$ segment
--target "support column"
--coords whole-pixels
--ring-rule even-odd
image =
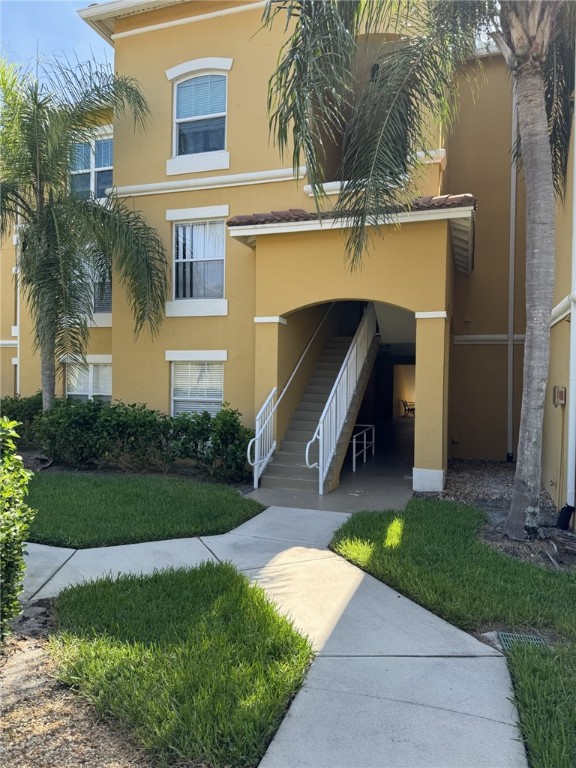
[[[448,425],[447,421],[448,404],[449,327],[445,310],[434,312],[416,312],[416,357],[415,380],[415,400],[416,406],[413,481],[413,491],[435,492],[443,490],[447,465]]]
[[[284,318],[268,317],[255,317],[255,413],[257,414],[273,387],[278,386],[278,369],[279,357],[280,325],[285,323]]]

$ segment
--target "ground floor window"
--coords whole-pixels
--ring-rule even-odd
[[[112,365],[108,363],[89,363],[89,364],[77,366],[68,366],[67,373],[67,396],[73,399],[85,401],[90,400],[99,400],[107,402],[111,402],[112,390]]]
[[[172,362],[172,412],[174,416],[183,413],[199,413],[207,411],[212,415],[218,413],[222,406],[223,398],[223,377],[224,365],[220,362],[182,362]]]

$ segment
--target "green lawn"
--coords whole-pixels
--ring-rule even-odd
[[[196,482],[189,479],[170,476],[123,475],[65,472],[44,472],[34,476],[30,482],[28,503],[38,511],[30,530],[30,541],[44,544],[77,548],[85,548],[224,533],[234,528],[262,511],[263,507],[256,502],[242,497],[238,492],[228,486]]]
[[[576,574],[550,571],[506,557],[479,540],[477,535],[485,520],[482,512],[464,505],[415,498],[404,512],[367,512],[352,516],[336,533],[331,544],[332,549],[390,586],[452,623],[468,631],[496,627],[523,632],[540,630],[553,633],[559,640],[552,649],[514,647],[508,657],[531,768],[572,768],[576,763]]]
[[[139,743],[153,753],[159,766],[182,760],[215,768],[244,768],[257,765],[274,734],[313,657],[310,643],[295,631],[288,620],[279,616],[260,588],[253,586],[229,564],[206,564],[196,569],[167,571],[149,576],[124,576],[66,589],[56,603],[57,630],[50,643],[59,664],[59,677],[89,698],[101,712],[132,728]]]

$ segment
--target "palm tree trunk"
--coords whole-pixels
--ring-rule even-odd
[[[520,66],[515,74],[518,99],[518,115],[526,193],[526,333],[524,355],[522,405],[517,464],[510,512],[504,533],[512,539],[526,539],[526,527],[533,528],[538,524],[541,477],[541,461],[543,418],[550,354],[550,318],[553,300],[555,273],[555,202],[550,148],[544,94],[544,82],[540,64],[529,60]]]
[[[41,349],[41,375],[42,397],[43,410],[47,411],[53,406],[55,397],[56,373],[55,360],[53,347],[47,350],[48,345],[44,345]]]

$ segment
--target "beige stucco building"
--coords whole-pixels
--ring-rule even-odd
[[[174,0],[118,0],[91,6],[79,14],[114,47],[115,70],[139,81],[152,112],[145,131],[134,133],[129,120],[117,120],[97,138],[74,173],[79,188],[101,189],[110,170],[113,133],[113,186],[128,205],[141,212],[162,235],[169,256],[171,293],[159,335],[133,338],[133,322],[120,284],[96,309],[85,375],[68,381],[68,394],[144,403],[171,414],[205,408],[213,412],[228,401],[251,427],[267,398],[272,408],[290,382],[266,428],[258,454],[263,460],[275,445],[290,468],[290,455],[306,449],[345,354],[361,322],[368,323],[362,354],[333,443],[333,456],[324,459],[327,491],[338,481],[338,439],[348,438],[358,410],[384,435],[391,419],[403,418],[402,401],[415,402],[413,488],[420,490],[442,489],[449,457],[507,461],[515,455],[519,419],[524,331],[524,235],[522,182],[509,158],[514,129],[511,84],[500,56],[482,56],[482,74],[476,77],[477,61],[469,64],[475,92],[462,80],[459,117],[448,137],[438,136],[421,163],[415,206],[374,238],[360,270],[350,271],[345,260],[345,220],[328,216],[318,219],[304,169],[298,179],[270,140],[266,107],[268,81],[277,61],[284,29],[261,30],[262,2],[182,2]],[[550,393],[547,399],[543,482],[559,505],[565,502],[570,473],[569,427],[564,407],[552,404],[552,386],[569,387],[570,320],[573,298],[572,173],[564,206],[559,209],[557,307],[553,315]],[[39,389],[39,360],[33,349],[30,319],[15,282],[17,244],[4,242],[1,263],[1,393],[29,395]],[[339,185],[327,184],[327,209]],[[318,470],[309,470],[307,483],[318,484]],[[291,462],[301,467],[304,455]]]

